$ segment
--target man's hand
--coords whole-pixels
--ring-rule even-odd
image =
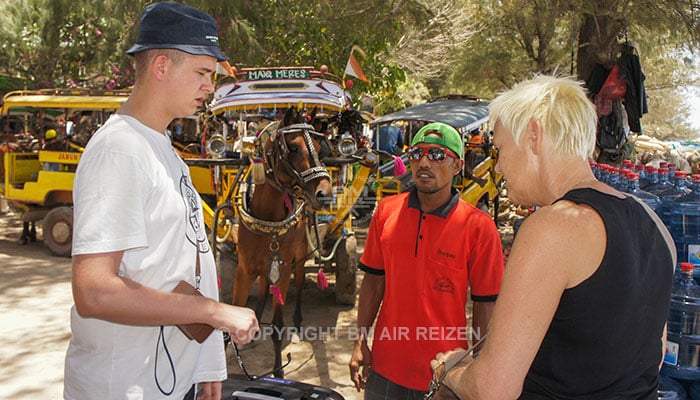
[[[212,326],[217,327],[221,330],[228,333],[233,341],[238,344],[245,344],[251,342],[259,330],[258,322],[252,309],[244,307],[234,306],[222,303],[217,303],[217,310],[215,316],[216,323]]]
[[[351,380],[353,381],[358,392],[364,389],[368,378],[372,355],[366,340],[360,339],[355,342],[355,344],[349,365]]]
[[[198,393],[196,397],[197,400],[221,400],[222,390],[222,382],[201,382],[197,384]]]

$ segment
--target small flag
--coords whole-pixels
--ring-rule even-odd
[[[223,61],[218,63],[217,64],[216,69],[216,73],[219,75],[226,76],[230,76],[235,78],[235,73],[232,67],[228,61]]]
[[[356,49],[361,55],[365,56],[365,54],[360,47],[355,45],[352,48],[344,73],[351,76],[355,77],[365,82],[368,82],[368,80],[364,74],[358,62],[353,53]]]

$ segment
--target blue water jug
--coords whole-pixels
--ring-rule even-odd
[[[610,182],[610,166],[606,164],[599,164],[600,176],[599,180],[604,183],[609,184]]]
[[[669,178],[670,178],[674,177],[676,172],[677,172],[677,167],[675,163],[668,163],[669,174]]]
[[[647,186],[643,189],[651,193],[658,195],[661,192],[673,188],[673,184],[669,178],[669,172],[668,168],[658,168],[658,182]]]
[[[691,380],[700,379],[700,287],[693,278],[694,265],[683,261],[680,265],[680,271],[674,282],[671,298],[667,330],[667,337],[662,374],[673,378]]]
[[[635,171],[639,176],[639,180],[640,188],[644,186],[646,184],[647,178],[646,169],[644,165],[645,164],[636,164],[635,167]]]
[[[671,233],[674,239],[677,249],[679,262],[689,262],[694,264],[700,268],[700,174],[694,174],[692,181],[691,192],[674,200],[671,205]]]
[[[648,192],[640,189],[639,184],[639,177],[637,173],[628,173],[628,188],[627,192],[643,201],[648,205],[658,214],[661,206],[661,201],[658,196]]]
[[[595,178],[599,180],[601,175],[598,163],[592,160],[589,160],[589,165],[593,173]]]
[[[646,190],[646,188],[657,183],[658,183],[658,169],[652,165],[648,165],[644,168],[646,168],[646,174],[647,178],[645,184],[641,185],[641,189]]]
[[[628,170],[624,170],[620,169],[618,189],[619,190],[623,192],[627,192],[630,190],[630,186],[629,179],[631,174],[637,174],[633,171]]]
[[[609,185],[616,189],[621,190],[620,187],[620,169],[617,167],[613,166],[609,166],[608,171],[609,171],[608,184]]]
[[[673,207],[673,202],[678,198],[690,192],[690,189],[686,187],[687,176],[687,172],[683,171],[676,171],[675,174],[673,187],[661,191],[656,193],[661,201],[661,206],[659,210],[659,215],[670,232],[671,226],[671,211]]]

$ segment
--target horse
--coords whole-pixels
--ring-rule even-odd
[[[293,319],[297,330],[301,325],[301,293],[304,281],[304,263],[310,255],[304,224],[309,224],[305,214],[309,209],[316,210],[326,208],[332,194],[331,177],[320,160],[330,152],[330,144],[324,135],[315,131],[292,106],[276,129],[268,129],[261,131],[256,139],[258,158],[253,166],[254,190],[242,196],[249,199],[246,204],[237,205],[239,217],[238,246],[238,265],[235,272],[233,294],[233,305],[245,306],[252,283],[258,279],[260,297],[255,312],[260,320],[269,292],[273,292],[273,340],[275,355],[273,374],[277,377],[283,377],[281,350],[282,333],[284,329],[283,307],[291,280],[291,272],[294,271],[297,294]],[[256,167],[260,171],[256,180]]]

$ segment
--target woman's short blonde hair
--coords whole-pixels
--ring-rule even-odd
[[[582,84],[572,78],[539,75],[531,79],[518,83],[511,89],[497,96],[490,104],[489,122],[493,128],[498,121],[513,134],[516,144],[532,119],[539,121],[545,135],[550,138],[556,155],[565,157],[575,155],[585,160],[592,156],[595,148],[598,119],[594,104],[590,101]]]

